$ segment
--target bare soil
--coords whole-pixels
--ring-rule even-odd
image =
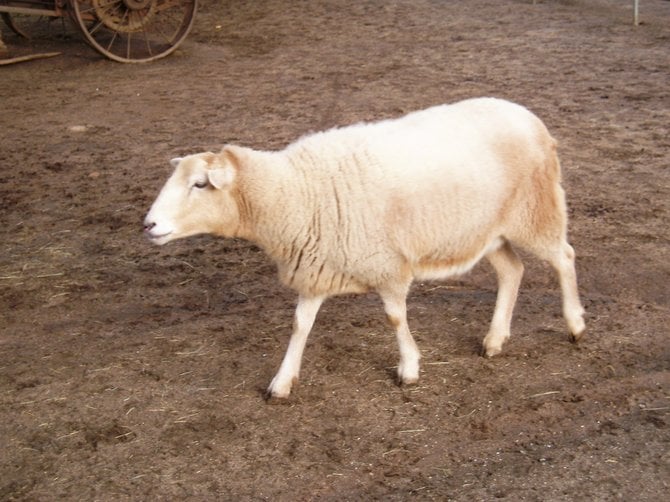
[[[642,1],[640,26],[632,25],[632,0],[514,1],[212,1],[204,1],[192,34],[174,55],[149,65],[123,65],[106,60],[70,33],[26,42],[2,31],[13,53],[62,51],[61,57],[0,68],[0,499],[5,500],[661,500],[670,493],[670,234],[670,1]],[[543,118],[560,143],[581,291],[587,311],[588,334],[581,344],[570,344],[560,312],[560,293],[551,268],[529,257],[511,336],[501,355],[490,360],[477,355],[495,302],[495,277],[486,263],[454,282],[415,284],[408,302],[410,322],[423,354],[421,381],[417,386],[398,387],[393,377],[398,355],[393,334],[376,295],[348,296],[329,300],[321,310],[307,348],[300,383],[286,404],[266,403],[262,394],[280,363],[290,331],[296,295],[278,284],[272,263],[251,243],[200,237],[156,248],[143,239],[140,222],[170,171],[169,158],[232,143],[273,150],[312,130],[398,115],[435,104],[481,95],[504,97],[526,105]]]

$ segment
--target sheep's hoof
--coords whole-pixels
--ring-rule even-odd
[[[484,357],[491,358],[501,353],[502,351],[502,347],[500,346],[492,346],[490,347],[482,346],[480,354]]]
[[[265,393],[265,400],[268,401],[275,399],[283,399],[281,400],[287,399],[290,395],[290,390],[286,392],[281,392],[268,388]]]
[[[401,387],[414,385],[418,383],[419,379],[418,377],[414,378],[406,378],[400,377],[398,374],[397,379],[397,385]]]
[[[404,364],[401,362],[398,368],[397,373],[397,381],[400,386],[416,384],[419,380],[419,365],[418,360],[416,362],[406,363]]]
[[[292,388],[294,388],[298,382],[298,378],[294,377],[288,384],[279,384],[276,377],[275,377],[268,388],[265,393],[265,397],[266,401],[275,400],[279,399],[282,400],[289,398]]]
[[[277,396],[268,391],[264,395],[264,399],[267,405],[282,405],[291,404],[293,400],[289,399],[292,395],[287,395],[284,397]]]
[[[569,333],[569,338],[570,342],[574,343],[578,343],[584,336],[586,329],[583,329],[577,333]]]

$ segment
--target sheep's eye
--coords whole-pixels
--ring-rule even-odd
[[[196,188],[201,189],[203,189],[207,187],[208,186],[208,182],[207,181],[203,181],[199,180],[195,182],[193,186]]]

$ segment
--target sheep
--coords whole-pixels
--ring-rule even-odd
[[[204,233],[253,241],[275,261],[281,282],[298,292],[293,329],[285,356],[267,391],[268,397],[287,398],[299,376],[303,351],[316,316],[325,298],[335,295],[373,291],[380,295],[388,318],[395,330],[400,354],[397,376],[401,385],[418,382],[420,353],[409,329],[405,301],[413,281],[442,279],[465,273],[484,257],[492,264],[498,278],[498,291],[492,321],[483,342],[483,353],[490,358],[501,352],[503,343],[510,337],[510,324],[524,268],[513,246],[524,249],[549,262],[557,272],[562,292],[562,308],[572,341],[579,341],[585,330],[584,313],[577,287],[574,250],[568,242],[566,205],[555,141],[539,118],[522,106],[497,98],[476,98],[411,113],[401,118],[353,125],[305,136],[280,151],[260,151],[228,144],[219,153],[205,152],[171,160],[174,172],[160,192],[144,221],[144,231],[151,241],[160,245],[179,238]]]

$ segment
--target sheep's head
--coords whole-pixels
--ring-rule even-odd
[[[162,245],[176,239],[203,233],[225,236],[236,236],[239,229],[239,213],[236,200],[236,178],[238,167],[238,160],[235,153],[236,147],[227,147],[219,154],[207,152],[174,159],[170,162],[175,168],[174,172],[165,184],[144,220],[144,233],[156,244]]]

